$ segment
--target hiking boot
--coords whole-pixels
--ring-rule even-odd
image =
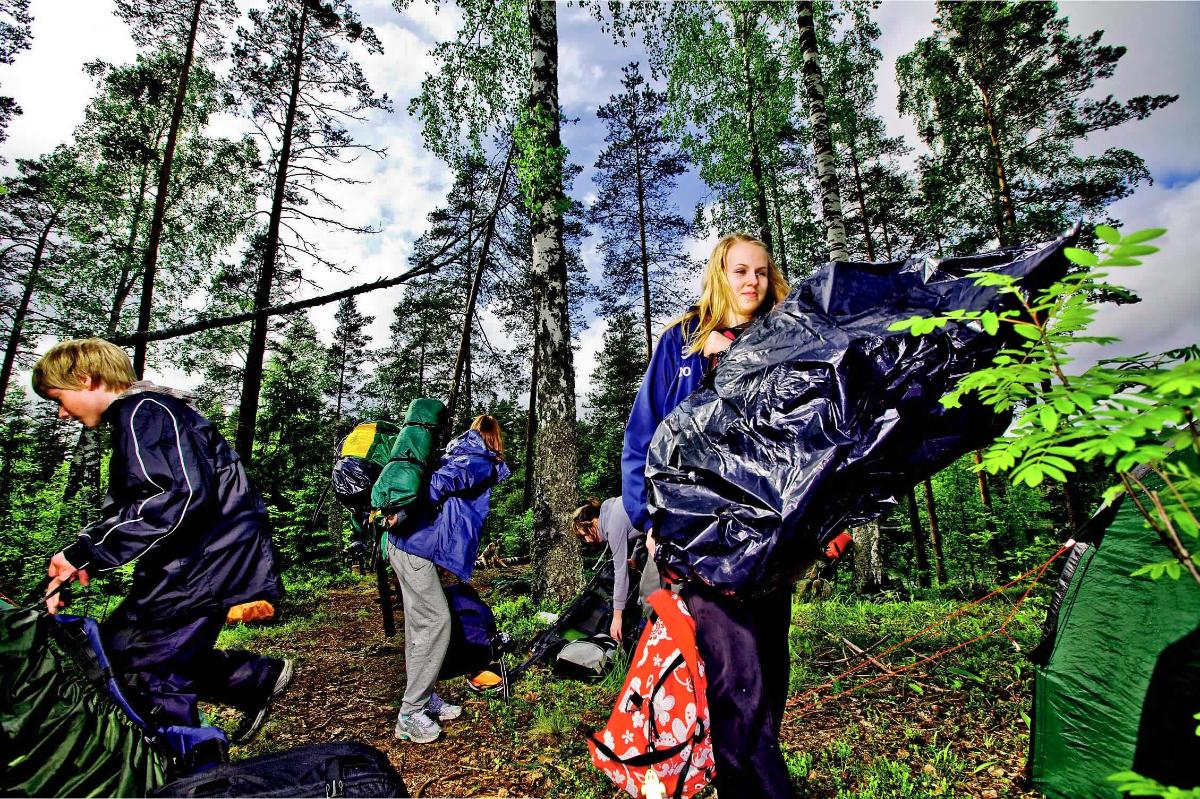
[[[270,693],[258,708],[245,711],[243,717],[231,737],[232,744],[244,744],[253,738],[263,727],[267,718],[272,700],[283,693],[289,686],[294,674],[294,661],[290,659],[284,659],[283,664]]]
[[[424,712],[419,712],[409,715],[402,714],[398,716],[394,734],[397,739],[419,743],[429,743],[437,740],[442,731],[440,725]]]
[[[434,693],[427,704],[425,711],[431,718],[441,722],[452,720],[458,718],[462,715],[462,706],[449,703]]]

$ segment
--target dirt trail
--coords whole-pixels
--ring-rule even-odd
[[[297,659],[297,672],[290,690],[275,703],[267,728],[247,751],[234,751],[234,757],[284,749],[303,744],[340,740],[365,742],[384,751],[403,776],[412,796],[541,796],[537,786],[543,775],[519,765],[513,739],[500,735],[488,718],[487,702],[470,694],[461,679],[439,683],[439,693],[448,700],[465,705],[463,717],[445,724],[443,737],[435,743],[420,745],[395,740],[393,729],[404,683],[402,615],[397,620],[401,630],[395,638],[384,638],[373,586],[365,582],[352,588],[332,590],[321,609],[323,617],[301,635],[286,640],[286,654]]]

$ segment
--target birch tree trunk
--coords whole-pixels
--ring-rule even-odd
[[[534,452],[533,543],[533,586],[535,597],[564,601],[578,592],[582,582],[582,560],[578,543],[570,531],[570,516],[577,499],[577,439],[574,381],[568,308],[567,273],[563,239],[563,203],[562,172],[536,183],[532,199],[531,232],[535,319],[535,345],[539,369],[537,389],[537,435]],[[535,0],[528,5],[531,41],[531,81],[528,107],[529,119],[549,124],[543,144],[548,155],[561,148],[558,93],[556,4],[549,0]],[[549,156],[541,166],[559,161]]]
[[[803,58],[802,81],[807,99],[810,125],[812,130],[817,174],[821,197],[822,214],[830,260],[849,260],[849,253],[843,218],[836,167],[837,158],[833,147],[825,99],[825,91],[819,63],[812,3],[803,1],[796,4],[799,41]]]
[[[880,526],[877,520],[855,528],[852,532],[854,543],[854,582],[855,592],[859,595],[877,593],[883,586],[883,565],[880,544]]]

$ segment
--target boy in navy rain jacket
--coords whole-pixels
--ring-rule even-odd
[[[45,354],[33,368],[33,387],[39,395],[59,404],[59,418],[72,418],[91,428],[110,423],[113,451],[101,519],[80,532],[76,541],[50,559],[47,607],[52,614],[65,604],[55,589],[75,579],[86,586],[89,574],[135,563],[131,591],[102,626],[102,636],[113,665],[149,703],[147,711],[154,726],[200,725],[196,702],[200,698],[240,708],[246,714],[234,735],[235,743],[247,740],[262,727],[271,698],[284,690],[292,676],[292,662],[236,651],[215,650],[215,644],[229,607],[253,600],[277,600],[282,593],[264,504],[235,453],[212,424],[195,409],[188,394],[136,380],[127,354],[117,346],[100,339],[63,341]]]

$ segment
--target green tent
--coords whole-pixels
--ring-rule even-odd
[[[1129,576],[1140,566],[1165,559],[1167,552],[1131,501],[1100,512],[1081,532],[1067,562],[1046,622],[1046,636],[1034,657],[1036,663],[1030,770],[1034,785],[1052,799],[1118,799],[1121,795],[1107,776],[1130,769],[1167,785],[1188,788],[1200,785],[1200,739],[1194,714],[1200,713],[1200,587],[1189,577],[1152,579]]]

